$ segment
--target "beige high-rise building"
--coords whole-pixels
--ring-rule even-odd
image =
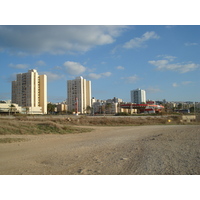
[[[30,70],[26,73],[17,74],[16,77],[17,80],[12,82],[12,103],[16,103],[20,106],[28,108],[27,109],[27,113],[32,114],[47,114],[47,76],[45,75],[38,75],[38,74],[37,70],[33,69],[31,70]]]
[[[91,81],[87,81],[87,80],[80,76],[81,77],[78,77],[74,80],[68,80],[67,83],[67,99],[68,111],[71,111],[77,113],[82,113],[82,114],[87,112],[87,108],[90,107],[91,107]]]

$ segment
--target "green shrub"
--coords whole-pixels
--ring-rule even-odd
[[[130,116],[130,114],[125,112],[119,112],[114,115],[116,116]]]

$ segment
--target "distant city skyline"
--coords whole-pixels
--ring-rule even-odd
[[[156,101],[165,99],[168,101],[200,101],[200,94],[199,89],[200,81],[199,77],[200,63],[200,58],[198,55],[200,51],[200,26],[185,25],[175,26],[153,25],[147,26],[143,25],[127,26],[93,26],[28,26],[24,26],[0,26],[0,66],[2,70],[0,77],[0,100],[6,100],[11,99],[11,83],[15,78],[16,74],[27,72],[30,69],[36,69],[39,74],[46,74],[48,82],[48,96],[47,100],[54,103],[63,101],[67,99],[66,88],[67,80],[71,80],[79,76],[91,81],[92,93],[92,97],[104,100],[116,97],[123,99],[126,102],[130,102],[130,91],[139,88],[146,90],[146,99],[150,99]]]

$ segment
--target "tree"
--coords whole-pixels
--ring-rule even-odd
[[[29,107],[24,108],[26,109],[26,113],[27,115],[29,111]]]
[[[182,103],[179,103],[177,107],[178,109],[182,109],[183,106]]]
[[[109,111],[107,112],[111,113],[112,104],[110,103],[106,103],[105,107],[106,111]]]
[[[88,114],[91,112],[92,108],[88,105],[86,108],[87,115]]]
[[[15,105],[11,104],[10,107],[10,112],[12,113],[13,111],[17,112],[16,111]]]
[[[103,113],[105,116],[105,105],[102,105],[100,109],[101,109],[100,113]]]
[[[47,110],[48,114],[51,114],[55,112],[55,107],[57,106],[51,103],[48,103],[47,106]]]
[[[164,106],[164,109],[166,113],[168,113],[173,112],[173,108],[171,104],[169,103],[162,103],[164,104],[160,104]]]
[[[194,106],[192,107],[190,107],[190,112],[193,113],[195,112],[195,110]]]

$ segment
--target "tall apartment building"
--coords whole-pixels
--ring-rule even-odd
[[[87,80],[80,76],[73,80],[68,80],[67,83],[67,99],[68,111],[73,111],[77,113],[86,113],[86,110],[88,106],[91,107],[91,81],[87,81]]]
[[[146,103],[146,91],[144,90],[142,90],[138,88],[139,89],[133,90],[131,92],[131,101],[132,103],[141,104],[142,102]]]
[[[28,113],[33,114],[47,114],[47,76],[45,75],[38,75],[38,73],[35,69],[31,69],[33,70],[30,70],[26,73],[17,74],[16,76],[16,80],[12,82],[12,103],[16,103],[20,106],[28,108]]]

